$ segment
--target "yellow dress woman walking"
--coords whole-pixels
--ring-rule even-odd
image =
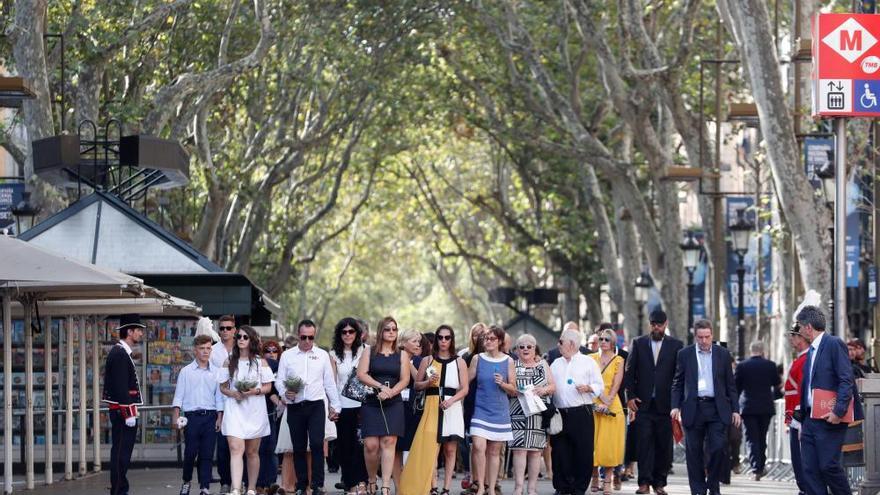
[[[594,467],[605,468],[605,485],[603,489],[604,494],[611,493],[611,484],[613,468],[623,463],[625,444],[625,419],[621,402],[618,393],[623,377],[624,359],[616,354],[616,349],[614,343],[616,336],[612,330],[605,330],[600,333],[599,339],[600,351],[590,355],[597,363],[602,373],[604,388],[599,396],[595,399],[594,420],[594,443],[596,447],[594,453]],[[593,474],[593,486],[598,492],[598,469]]]

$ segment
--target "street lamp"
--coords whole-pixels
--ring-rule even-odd
[[[16,225],[16,235],[20,235],[23,231],[22,228],[22,224],[27,223],[27,226],[25,230],[32,228],[36,217],[41,210],[30,201],[31,191],[22,191],[22,200],[13,207],[11,212],[15,219]]]
[[[680,245],[684,258],[684,265],[688,275],[688,344],[693,344],[693,309],[694,287],[693,279],[694,273],[699,263],[701,251],[700,245],[694,237],[693,231],[688,231],[685,240]]]
[[[816,176],[821,180],[823,193],[825,198],[826,204],[830,209],[833,209],[835,198],[836,187],[835,182],[835,173],[833,156],[831,156],[831,152],[829,152],[829,159],[821,166],[816,171]]]
[[[736,221],[729,226],[733,248],[738,258],[737,276],[738,282],[737,337],[737,353],[740,360],[745,359],[744,292],[744,279],[745,273],[744,258],[748,251],[751,234],[754,229],[755,225],[745,217],[745,208],[741,208],[736,211]]]
[[[634,284],[634,296],[638,309],[638,334],[643,335],[643,315],[644,306],[648,300],[649,292],[650,288],[653,287],[653,281],[650,275],[646,269],[644,269],[637,278]]]

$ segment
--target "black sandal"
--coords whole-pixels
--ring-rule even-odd
[[[449,490],[445,488],[440,492],[440,495],[449,495]]]
[[[391,487],[389,486],[382,486],[381,489],[382,495],[391,495]],[[386,491],[387,489],[387,493]]]
[[[439,493],[437,487],[432,487],[430,491],[430,495],[439,495]]]

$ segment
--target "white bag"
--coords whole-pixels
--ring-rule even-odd
[[[538,395],[534,393],[533,386],[529,385],[526,389],[520,391],[517,397],[526,417],[541,413],[547,409],[546,405],[542,399]]]
[[[550,424],[547,429],[547,433],[550,435],[556,435],[562,432],[563,427],[563,423],[560,411],[557,409],[551,419]]]

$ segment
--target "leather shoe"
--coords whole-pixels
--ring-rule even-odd
[[[639,485],[639,487],[635,492],[636,494],[643,495],[650,494],[650,489],[648,485]]]
[[[668,495],[666,491],[665,491],[663,487],[654,487],[655,494],[658,495]]]

